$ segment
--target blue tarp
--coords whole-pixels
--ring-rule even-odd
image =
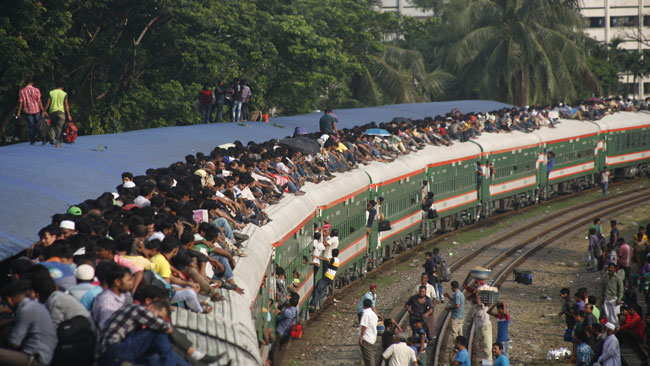
[[[42,146],[25,143],[0,147],[0,260],[18,253],[36,241],[38,230],[48,224],[52,215],[66,211],[68,207],[90,198],[95,198],[105,191],[115,191],[115,187],[121,183],[120,174],[127,170],[136,175],[143,174],[146,169],[166,166],[176,161],[183,161],[185,155],[200,152],[208,153],[217,145],[238,140],[246,143],[251,140],[258,142],[291,135],[295,127],[302,126],[311,132],[318,130],[318,122],[321,112],[298,116],[274,118],[268,123],[258,123],[248,122],[246,127],[231,123],[162,128],[134,131],[117,134],[80,136],[73,145],[65,145],[58,149],[50,145]],[[418,118],[445,114],[456,106],[464,112],[483,112],[510,106],[502,103],[487,101],[454,101],[447,102],[408,104],[341,110],[334,111],[339,119],[338,128],[352,127],[372,121],[385,122],[395,117]],[[274,123],[286,128],[275,127]]]

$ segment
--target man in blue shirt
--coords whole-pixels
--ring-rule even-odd
[[[276,329],[277,333],[285,343],[289,338],[290,334],[290,329],[292,325],[296,323],[299,313],[298,302],[299,304],[299,296],[292,296],[289,301],[289,306],[285,308],[285,309],[278,313],[276,320],[277,324]]]
[[[466,337],[461,336],[457,336],[454,341],[454,345],[455,347],[454,351],[450,353],[449,362],[451,366],[471,366],[471,362],[470,357],[467,350],[468,340]]]
[[[459,283],[456,281],[451,281],[451,287],[454,292],[453,297],[446,293],[445,292],[445,296],[450,300],[450,304],[448,305],[447,310],[451,311],[452,339],[457,339],[455,338],[462,335],[464,319],[464,308],[465,298],[463,293],[460,289]]]
[[[507,357],[509,353],[509,333],[510,315],[507,311],[507,304],[503,301],[491,306],[488,310],[488,314],[497,318],[497,336],[496,341],[502,346],[503,354]],[[493,310],[496,305],[497,313],[494,313]]]
[[[10,349],[0,348],[0,365],[48,365],[52,360],[57,343],[57,335],[50,314],[44,305],[30,299],[27,294],[30,289],[30,282],[22,279],[5,286],[2,291],[2,297],[15,314],[13,327],[8,341]]]
[[[376,295],[377,289],[377,285],[375,284],[371,284],[369,288],[369,291],[363,295],[363,296],[360,300],[358,307],[358,315],[359,321],[360,321],[364,308],[363,306],[364,300],[369,299],[371,300],[372,304],[371,308],[373,312],[379,316],[377,313],[375,306],[376,306],[376,301],[377,297]]]
[[[498,342],[493,344],[492,351],[493,355],[495,359],[494,364],[494,366],[509,366],[509,360],[507,357],[503,352],[503,347],[502,343]]]

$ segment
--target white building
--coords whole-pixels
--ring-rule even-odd
[[[616,38],[626,40],[619,47],[626,49],[639,51],[650,48],[650,0],[580,0],[581,13],[585,17],[586,25],[586,33],[591,37],[599,41],[608,42]],[[410,0],[381,0],[381,12],[388,12],[393,11],[417,18],[425,18],[432,15],[433,11],[424,11],[414,6]],[[636,90],[636,95],[642,95],[650,98],[650,77],[646,77],[642,82],[635,85],[628,85],[630,90]],[[625,85],[633,83],[633,76],[621,75],[620,82]]]
[[[420,9],[414,6],[410,0],[381,0],[381,12],[398,12],[404,15],[416,18],[425,18],[429,17],[433,15],[433,11]]]
[[[617,38],[624,41],[619,47],[629,50],[635,50],[639,51],[650,48],[650,0],[580,0],[581,12],[586,22],[586,33],[596,40],[608,43]],[[631,85],[634,81],[631,75],[621,74],[620,79],[621,83],[628,86],[630,90],[635,90],[637,96],[641,95],[645,98],[650,96],[650,78],[647,77],[636,85]]]

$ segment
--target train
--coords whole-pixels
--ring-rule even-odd
[[[268,356],[269,346],[265,332],[275,327],[275,313],[270,301],[275,295],[275,271],[278,266],[284,268],[290,283],[294,271],[299,275],[300,315],[303,320],[309,316],[308,305],[316,278],[309,260],[312,252],[313,234],[326,223],[339,231],[340,266],[333,287],[340,288],[372,271],[390,258],[418,245],[438,232],[444,232],[468,225],[500,212],[530,206],[564,193],[581,191],[598,185],[598,174],[604,167],[608,168],[614,181],[648,175],[650,171],[650,112],[620,112],[595,121],[561,120],[555,129],[546,127],[533,132],[487,133],[467,142],[457,142],[452,146],[427,146],[423,149],[400,157],[391,163],[373,162],[316,185],[310,183],[304,187],[305,195],[286,198],[266,210],[273,221],[262,227],[249,225],[245,232],[251,237],[245,244],[248,257],[238,258],[234,274],[246,291],[246,295],[228,294],[227,300],[216,304],[215,313],[220,320],[211,324],[189,326],[194,315],[181,309],[176,315],[175,323],[189,334],[191,339],[213,353],[226,351],[236,364],[262,364]],[[377,219],[367,233],[367,203],[371,200],[381,202],[379,208],[390,224],[390,230],[379,232]],[[423,187],[435,194],[434,206],[439,217],[429,220],[422,210]],[[549,151],[554,155],[554,165],[549,170]],[[484,173],[479,179],[478,169]]]

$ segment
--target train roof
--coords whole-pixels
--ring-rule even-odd
[[[603,133],[605,132],[614,131],[621,129],[626,129],[644,126],[650,126],[650,112],[646,111],[641,111],[639,112],[621,112],[603,117],[602,119],[595,122],[600,128]]]
[[[0,200],[4,209],[0,211],[0,261],[28,247],[38,239],[37,231],[49,223],[53,214],[66,211],[68,207],[106,192],[114,191],[122,172],[129,171],[137,175],[144,173],[146,169],[161,167],[183,159],[185,155],[200,152],[209,153],[215,146],[237,140],[259,142],[292,134],[295,127],[301,126],[310,131],[316,131],[321,113],[312,113],[299,116],[272,118],[270,123],[260,123],[248,122],[242,125],[230,123],[209,124],[151,129],[104,135],[81,136],[71,145],[58,149],[48,146],[31,146],[25,143],[0,147]],[[466,100],[445,102],[409,104],[340,110],[335,111],[339,119],[338,128],[351,127],[373,121],[382,122],[396,117],[419,118],[448,113],[453,107],[459,107],[465,112],[484,112],[509,106],[500,102]]]
[[[250,303],[243,297],[232,291],[220,291],[227,298],[223,301],[217,302],[211,302],[214,308],[212,313],[208,314],[198,313],[179,307],[170,314],[171,322],[176,329],[185,334],[195,347],[210,355],[225,353],[226,357],[220,361],[220,365],[229,360],[231,365],[262,365],[259,349],[256,330],[250,308]]]
[[[402,155],[397,158],[395,162],[391,163],[372,162],[370,165],[361,168],[368,174],[372,184],[380,184],[399,177],[410,176],[412,172],[423,171],[426,166],[426,160],[425,149],[406,155]]]
[[[469,157],[481,155],[480,149],[476,144],[469,142],[456,142],[452,147],[427,145],[424,149],[408,155],[399,157],[397,163],[388,166],[384,163],[376,162],[372,162],[369,166],[362,168],[370,175],[373,184],[379,184],[401,176],[409,176],[414,172],[422,169],[433,164],[453,161]]]
[[[336,177],[329,181],[322,182],[318,185],[312,184],[305,185],[302,190],[307,193],[306,196],[318,207],[325,207],[333,205],[338,198],[347,197],[365,189],[369,183],[368,175],[361,169],[356,169],[351,171],[342,173],[335,173]]]
[[[594,135],[599,133],[599,127],[592,122],[588,121],[566,120],[561,120],[561,121],[556,128],[541,128],[533,133],[539,137],[543,143],[551,143],[558,140],[563,140],[569,138],[574,138],[578,136]]]
[[[485,153],[493,153],[505,150],[507,151],[517,149],[531,147],[540,143],[540,137],[532,133],[525,133],[517,131],[511,132],[489,133],[483,133],[479,138],[474,141],[480,145]]]

